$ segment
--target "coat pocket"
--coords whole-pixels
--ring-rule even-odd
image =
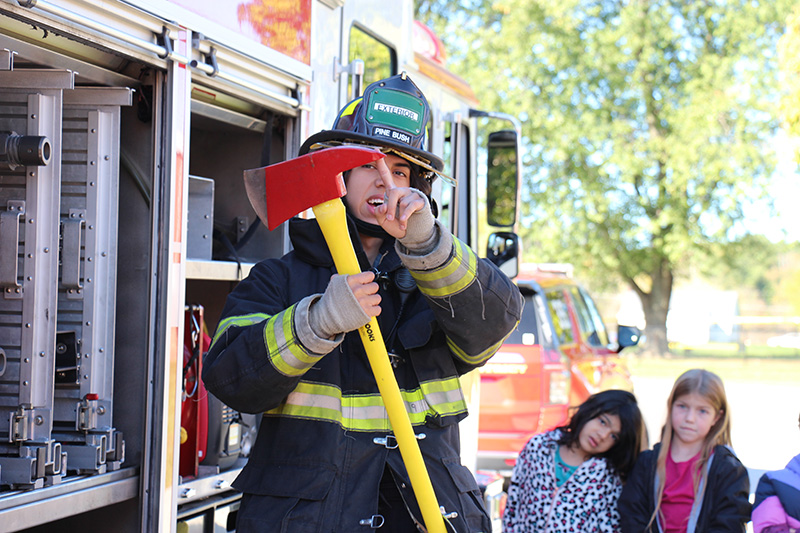
[[[451,509],[447,502],[439,501],[440,505],[444,505],[447,512],[457,511],[458,515],[455,519],[451,519],[451,522],[455,521],[455,530],[460,531],[467,531],[471,533],[490,533],[491,525],[483,504],[481,493],[476,480],[468,468],[462,465],[459,457],[444,457],[442,461],[459,493],[457,502],[451,502],[459,508]]]
[[[424,321],[420,323],[414,322],[419,328],[400,329],[400,338],[405,348],[417,379],[428,406],[428,411],[425,421],[426,426],[432,428],[442,428],[456,424],[467,416],[467,405],[460,385],[459,372],[451,352],[447,345],[444,332],[436,325]]]
[[[321,525],[326,498],[333,484],[336,474],[336,467],[322,463],[265,463],[246,469],[233,485],[244,493],[237,521],[237,531],[277,531],[289,533],[308,533],[321,531]]]
[[[411,316],[399,327],[398,336],[403,346],[407,350],[411,350],[420,348],[428,344],[438,326],[435,316],[430,309],[426,309]]]

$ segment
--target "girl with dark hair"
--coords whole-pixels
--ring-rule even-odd
[[[504,533],[546,532],[551,533],[581,531],[614,532],[619,530],[619,517],[617,503],[623,483],[634,464],[644,438],[644,424],[635,396],[628,391],[608,390],[593,395],[580,405],[567,425],[532,437],[520,454],[513,471],[503,523]]]
[[[685,372],[677,379],[667,402],[668,412],[660,443],[640,455],[619,501],[622,533],[638,533],[653,532],[676,533],[745,532],[750,513],[748,472],[731,449],[730,416],[723,381],[715,374],[703,369],[694,369]]]

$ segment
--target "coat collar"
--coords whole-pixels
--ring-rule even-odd
[[[301,260],[314,266],[334,269],[333,259],[325,241],[321,230],[316,219],[302,219],[294,216],[289,222],[289,236],[295,252]],[[394,250],[394,239],[387,239],[382,242],[379,254],[379,270],[386,272],[391,272],[402,266],[398,255]],[[362,271],[368,270],[372,268],[363,250],[357,229],[352,219],[347,216],[348,231]]]

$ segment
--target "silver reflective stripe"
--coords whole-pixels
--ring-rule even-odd
[[[300,381],[295,389],[280,406],[267,412],[267,416],[279,416],[328,421],[336,423],[347,429],[357,431],[386,431],[391,430],[386,409],[379,394],[365,394],[343,395],[339,387],[329,384]],[[423,388],[427,391],[424,396],[422,389],[400,390],[412,425],[421,425],[425,423],[428,416],[443,416],[456,415],[466,411],[466,407],[457,377],[439,382],[426,383]]]
[[[432,401],[434,405],[440,405],[462,401],[464,398],[460,388],[448,391],[430,392],[426,392],[426,397]]]
[[[302,406],[316,408],[324,408],[339,412],[343,411],[340,398],[324,395],[310,393],[306,393],[294,391],[288,395],[285,403],[291,405]]]
[[[421,290],[425,295],[435,298],[442,298],[456,294],[464,290],[472,284],[476,278],[477,272],[477,257],[471,249],[457,239],[453,239],[454,245],[454,254],[447,263],[435,269],[428,271],[411,270],[410,272]]]
[[[264,327],[264,343],[270,362],[282,374],[293,377],[300,376],[321,359],[324,355],[308,353],[297,341],[294,334],[293,321],[297,305],[294,305],[270,319]]]

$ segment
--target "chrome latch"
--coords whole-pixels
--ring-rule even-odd
[[[388,435],[385,437],[377,437],[373,438],[373,443],[384,446],[388,449],[397,449],[398,445],[396,437],[393,435]],[[426,437],[426,433],[415,434],[416,440],[424,440]]]
[[[367,519],[363,519],[359,521],[359,525],[365,526],[369,526],[373,529],[377,529],[383,526],[385,521],[383,515],[374,515]]]
[[[388,435],[385,437],[377,437],[373,438],[373,443],[383,446],[388,449],[397,449],[398,445],[395,435]]]
[[[440,511],[444,519],[454,519],[458,517],[458,513],[456,512],[447,513],[444,507],[440,505]]]

